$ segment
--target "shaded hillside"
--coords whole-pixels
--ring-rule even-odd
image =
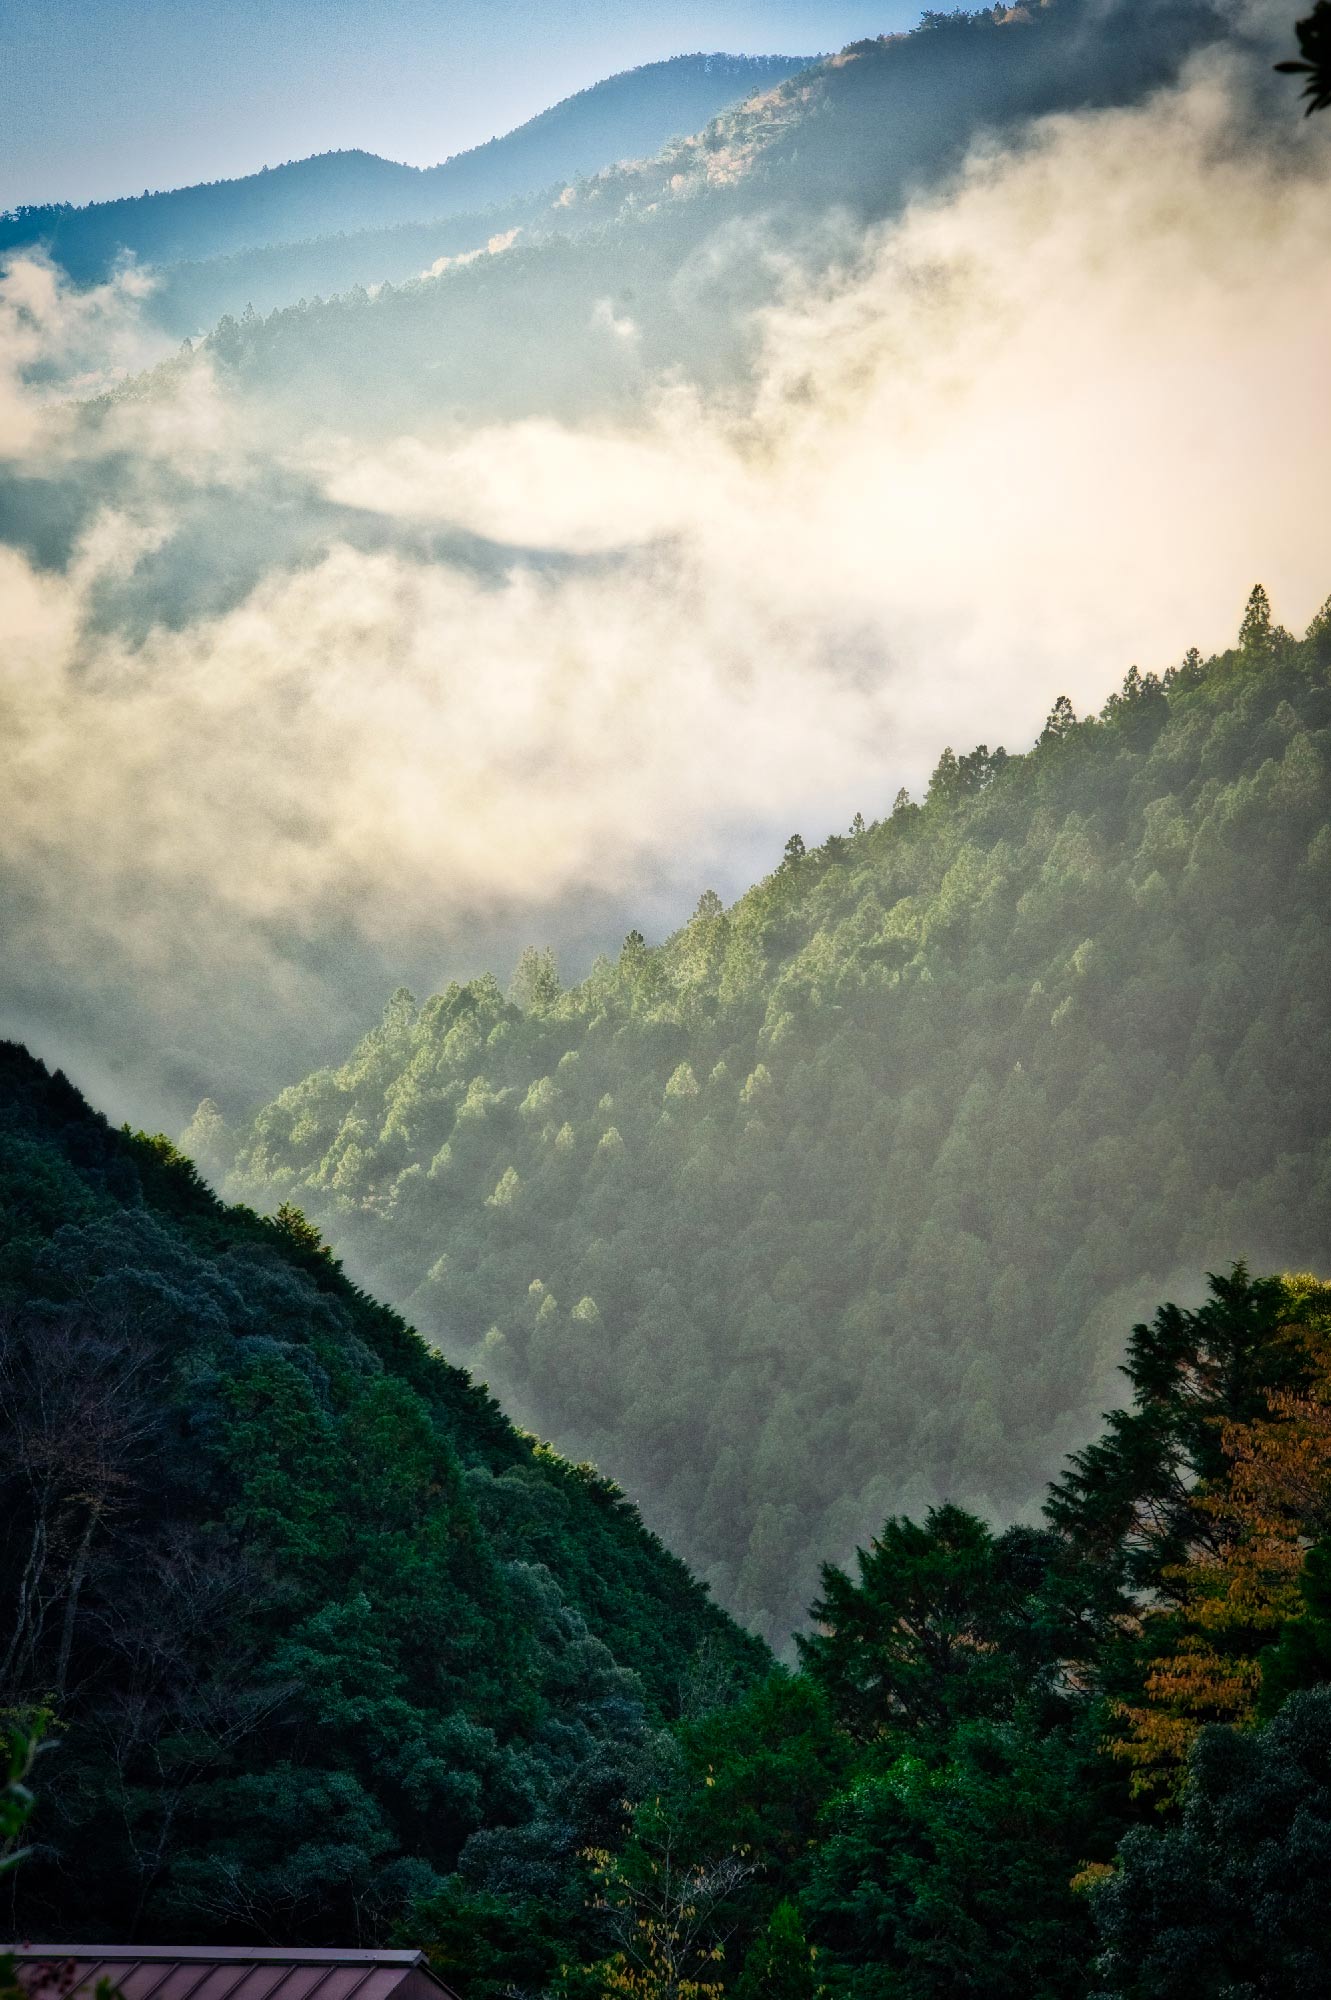
[[[80,284],[104,276],[116,257],[128,251],[145,263],[165,264],[330,233],[382,228],[474,210],[587,175],[619,159],[654,153],[674,134],[696,130],[726,105],[803,67],[805,57],[685,55],[616,75],[568,98],[511,132],[428,169],[415,169],[356,149],[325,154],[237,179],[74,207],[27,205],[0,217],[0,251],[35,243],[44,245]]]
[[[426,1348],[398,1317],[355,1290],[303,1220],[221,1208],[166,1142],[113,1133],[64,1079],[5,1043],[0,1068],[0,1711],[47,1710],[60,1747],[42,1766],[42,1798],[14,1925],[27,1936],[381,1941],[416,1896],[440,1891],[457,1866],[478,1894],[524,1867],[550,1907],[582,1912],[581,1847],[613,1834],[622,1804],[647,1782],[660,1720],[761,1664],[761,1649],[731,1624],[607,1482],[516,1433],[489,1398]]]
[[[1028,1506],[1061,1450],[1088,1433],[1111,1384],[1124,1319],[1175,1274],[1240,1252],[1301,1267],[1327,1262],[1331,1156],[1331,948],[1324,916],[1331,855],[1331,623],[1324,613],[1304,643],[1278,631],[1256,592],[1235,652],[1127,681],[1100,714],[1077,723],[1062,702],[1030,754],[943,753],[924,800],[805,852],[795,839],[776,872],[728,911],[708,892],[687,924],[656,950],[637,937],[568,993],[545,957],[525,960],[507,999],[492,978],[452,987],[420,1007],[401,994],[348,1062],[285,1090],[239,1137],[234,1186],[261,1199],[295,1198],[331,1226],[356,1266],[566,1448],[591,1455],[640,1497],[652,1521],[741,1615],[779,1638],[810,1598],[818,1557],[843,1552],[892,1508],[950,1496],[1006,1516]],[[221,1175],[237,1142],[205,1110],[186,1140]]]
[[[146,307],[154,324],[186,338],[208,330],[225,315],[237,316],[249,310],[263,315],[304,299],[313,300],[372,286],[397,285],[423,277],[443,258],[464,257],[485,247],[492,239],[547,229],[555,210],[549,189],[503,201],[487,210],[382,228],[324,235],[300,241],[269,244],[197,261],[182,261],[163,268]]]

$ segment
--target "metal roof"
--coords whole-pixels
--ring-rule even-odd
[[[59,2000],[93,2000],[98,1982],[105,1977],[125,2000],[456,2000],[431,1971],[420,1951],[290,1950],[238,1947],[165,1947],[44,1944],[16,1948],[20,1984],[38,1983],[23,1976],[72,1964],[71,1980],[59,1979]]]

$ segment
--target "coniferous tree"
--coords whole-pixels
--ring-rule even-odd
[[[1273,622],[1269,598],[1263,586],[1259,584],[1254,586],[1248,597],[1240,627],[1238,642],[1241,650],[1246,654],[1260,656],[1269,651],[1273,636]]]

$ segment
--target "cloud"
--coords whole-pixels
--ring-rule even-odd
[[[1322,505],[1331,434],[1324,380],[1331,307],[1330,125],[1296,120],[1277,145],[1254,138],[1236,56],[1200,62],[1185,86],[1138,108],[1044,120],[1015,150],[977,152],[955,186],[866,237],[815,280],[792,278],[756,327],[758,363],[746,392],[711,397],[675,378],[612,424],[419,422],[405,435],[354,448],[224,390],[205,365],[178,369],[166,394],[118,404],[75,448],[135,465],[59,566],[0,546],[7,640],[0,656],[0,901],[26,990],[138,993],[155,1019],[199,1010],[181,1033],[199,1050],[256,1033],[280,1043],[283,1011],[340,974],[319,941],[355,941],[385,972],[520,911],[536,935],[583,934],[590,897],[622,931],[650,892],[740,886],[794,825],[812,839],[925,777],[943,742],[1028,742],[1056,692],[1097,704],[1133,660],[1152,667],[1230,640],[1250,583],[1266,581],[1286,622],[1302,624],[1331,587]],[[310,512],[310,546],[210,608],[120,630],[106,611],[109,589],[167,559],[180,530],[166,476],[224,492],[237,520],[263,491]],[[93,295],[67,295],[47,266],[0,280],[0,416],[9,450],[30,456],[51,426],[45,380],[84,380],[132,346],[136,276]],[[200,561],[224,572],[231,555],[224,511]],[[461,536],[480,537],[484,563],[458,552]]]
[[[1029,694],[1056,684],[1093,701],[1129,659],[1160,666],[1194,640],[1211,649],[1231,641],[1236,603],[1261,576],[1292,622],[1304,622],[1331,588],[1321,497],[1331,450],[1331,410],[1322,388],[1331,316],[1330,133],[1301,126],[1288,147],[1245,146],[1234,56],[1200,62],[1190,85],[1139,109],[1050,119],[1018,154],[979,154],[950,200],[917,205],[846,283],[793,301],[771,314],[758,426],[803,473],[799,528],[836,597],[879,607],[896,653],[940,666],[959,694],[1011,730],[1030,720]],[[774,572],[787,576],[793,540],[775,553]]]
[[[617,341],[632,345],[640,339],[640,328],[630,316],[616,313],[612,299],[603,298],[596,301],[592,316],[593,326],[608,333]]]
[[[93,396],[112,386],[119,376],[159,358],[161,346],[144,333],[140,308],[154,286],[151,275],[128,263],[105,283],[79,290],[67,284],[58,268],[43,254],[25,253],[0,260],[0,460],[24,458],[45,445],[69,398]]]
[[[675,613],[692,586],[665,557],[640,569],[551,578],[520,568],[492,587],[452,567],[337,547],[310,570],[272,576],[231,613],[125,647],[102,635],[89,656],[83,602],[114,547],[128,560],[154,537],[127,520],[100,519],[67,578],[44,577],[10,551],[2,584],[14,614],[0,682],[10,771],[5,860],[35,881],[62,848],[77,884],[70,920],[99,926],[107,949],[157,911],[163,973],[171,967],[170,915],[192,927],[205,909],[223,947],[231,925],[319,922],[335,906],[376,937],[505,898],[539,905],[595,878],[629,889],[644,857],[670,836],[693,839],[700,822],[742,821],[765,809],[770,787],[805,803],[838,779],[850,744],[862,776],[884,747],[873,743],[873,701],[851,681],[816,680],[811,659],[771,622],[740,637],[722,606],[698,606],[684,626]]]
[[[681,388],[659,395],[649,422],[611,433],[532,422],[431,442],[418,435],[326,469],[329,491],[359,505],[575,555],[670,540],[697,601],[728,603],[737,628],[825,629],[828,652],[852,626],[873,659],[896,764],[915,777],[944,734],[1029,739],[1056,691],[1096,704],[1132,661],[1161,667],[1188,648],[1226,645],[1250,582],[1262,577],[1291,622],[1304,623],[1331,588],[1321,497],[1331,456],[1331,406],[1323,390],[1331,314],[1331,228],[1327,132],[1301,124],[1282,147],[1251,146],[1233,56],[1201,62],[1188,85],[1139,108],[1044,120],[1018,152],[978,152],[947,197],[919,203],[816,285],[796,288],[765,315],[755,398],[744,411],[710,409]]]
[[[420,274],[422,278],[438,277],[453,269],[464,267],[484,257],[498,255],[512,247],[522,233],[521,227],[515,226],[504,232],[491,235],[485,244],[476,248],[451,255],[444,255],[434,260],[427,270]]]

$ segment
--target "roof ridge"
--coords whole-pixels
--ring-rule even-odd
[[[48,1959],[200,1962],[268,1964],[350,1964],[413,1967],[425,1961],[421,1950],[388,1950],[301,1948],[117,1945],[83,1943],[23,1944],[12,1946],[13,1956],[20,1959]]]

